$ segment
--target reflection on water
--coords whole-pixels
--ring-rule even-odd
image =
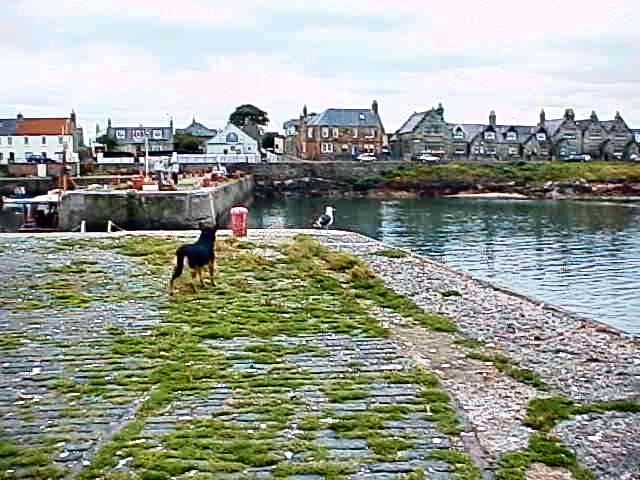
[[[410,199],[404,200],[348,199],[313,199],[257,200],[250,211],[250,225],[257,228],[277,225],[284,226],[308,227],[329,202],[337,207],[336,227],[359,232],[397,246],[406,247],[482,278],[605,322],[627,331],[640,335],[640,206],[632,205],[575,202],[460,199]]]

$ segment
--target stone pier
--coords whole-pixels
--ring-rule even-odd
[[[251,197],[254,186],[253,177],[248,176],[213,187],[194,190],[163,191],[155,192],[130,190],[122,191],[68,191],[62,198],[60,209],[60,229],[69,231],[75,228],[84,220],[89,231],[105,231],[109,219],[118,226],[127,230],[150,229],[183,229],[196,228],[200,222],[210,222],[213,215],[217,224],[234,204],[247,201]]]

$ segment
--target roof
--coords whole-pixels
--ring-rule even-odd
[[[16,122],[15,135],[67,135],[71,134],[71,124],[69,118],[24,118],[21,120]]]
[[[447,124],[452,132],[458,126],[462,128],[466,134],[464,140],[466,141],[470,141],[474,138],[485,129],[486,125],[480,124]]]
[[[191,124],[187,127],[183,129],[176,129],[176,133],[183,134],[189,134],[198,137],[212,137],[217,134],[217,130],[212,130],[200,123],[195,121],[195,117]]]
[[[379,127],[382,125],[378,114],[368,109],[328,109],[323,112],[309,121],[307,125],[323,125],[341,127],[339,126],[350,127]]]
[[[300,123],[300,120],[298,119],[293,119],[286,121],[283,125],[283,129],[287,130],[288,128],[293,127],[298,127]]]
[[[400,128],[396,133],[398,135],[413,132],[417,126],[423,119],[427,112],[423,112],[419,113],[417,112],[412,115],[409,118]]]
[[[15,134],[16,124],[16,118],[10,119],[0,119],[0,136],[12,136]]]
[[[249,124],[250,125],[245,125],[241,127],[241,130],[251,137],[255,140],[259,141],[260,139],[260,131],[258,126],[257,125]]]
[[[546,120],[544,124],[544,126],[550,136],[553,136],[558,130],[562,124],[565,120],[563,117],[562,119],[558,119]]]

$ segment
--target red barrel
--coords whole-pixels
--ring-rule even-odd
[[[247,229],[248,209],[242,206],[233,207],[230,211],[233,236],[238,237],[247,237]]]

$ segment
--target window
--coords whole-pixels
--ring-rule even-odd
[[[322,127],[321,132],[322,139],[323,138],[329,138],[329,128],[327,127]]]
[[[546,141],[546,134],[544,132],[540,132],[536,134],[536,139],[539,141]]]
[[[566,132],[568,133],[564,133],[563,138],[568,139],[576,139],[576,134],[572,132]]]
[[[24,143],[25,145],[29,145],[29,137],[26,137],[25,135],[24,139]]]
[[[513,131],[509,131],[506,135],[506,140],[509,141],[517,141],[517,133]]]
[[[358,128],[354,128],[353,131],[353,137],[356,138],[358,137]]]
[[[464,137],[464,131],[461,129],[459,128],[454,131],[454,138],[457,139],[463,139]]]
[[[15,160],[15,154],[14,152],[10,152],[9,155],[9,160],[10,162],[14,162]]]
[[[508,154],[512,156],[516,156],[518,153],[518,148],[516,147],[509,147],[508,150]]]
[[[365,115],[364,113],[360,113],[359,116],[359,120],[365,120]]]
[[[13,143],[13,139],[12,137],[8,137],[7,139],[7,143],[10,147]]]
[[[456,155],[465,155],[466,153],[466,147],[464,146],[456,146],[454,153]]]
[[[47,152],[44,151],[42,152],[41,153],[42,158],[47,158]]]
[[[484,134],[484,138],[487,140],[495,140],[495,132],[491,131],[486,131]]]
[[[341,146],[341,150],[344,152],[346,152],[350,149],[349,148],[348,144],[342,144]]]
[[[3,161],[3,154],[4,153],[0,152],[0,162]]]
[[[235,133],[231,132],[227,134],[226,139],[226,143],[230,143],[228,144],[234,143],[238,143],[238,135]]]
[[[332,134],[333,138],[339,138],[339,128],[333,128],[332,130]]]
[[[162,130],[160,129],[155,129],[152,131],[152,135],[153,139],[162,139]]]
[[[496,153],[496,147],[487,147],[487,154],[491,155],[495,155]]]
[[[47,141],[46,137],[44,136],[42,136],[41,141],[42,145],[46,145]]]
[[[477,154],[484,154],[485,152],[484,146],[480,145],[474,147],[474,153]]]
[[[376,129],[374,128],[370,128],[366,130],[366,133],[365,138],[375,138],[376,134]]]
[[[119,140],[127,138],[126,137],[126,131],[123,129],[119,129],[115,131],[116,135],[116,139],[120,139]],[[59,144],[62,144],[62,137],[59,137]]]
[[[307,137],[309,138],[313,138],[314,134],[313,133],[313,127],[309,127],[307,130]]]
[[[324,153],[333,153],[333,144],[331,143],[324,143],[324,141],[321,145],[321,152]]]

